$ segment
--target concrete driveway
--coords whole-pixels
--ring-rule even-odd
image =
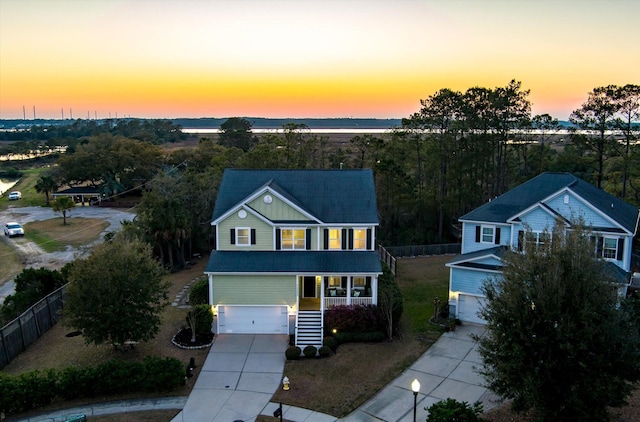
[[[285,360],[285,351],[289,341],[289,335],[220,334],[216,336],[193,389],[182,411],[171,422],[226,422],[255,420],[269,402],[272,396],[281,383]]]

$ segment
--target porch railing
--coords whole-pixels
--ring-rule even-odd
[[[348,301],[349,298],[345,297],[324,297],[324,309],[328,309],[336,306],[353,305],[370,305],[374,303],[371,297],[356,297],[358,298],[353,297]]]

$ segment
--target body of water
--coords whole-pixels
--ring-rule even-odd
[[[304,132],[319,134],[338,134],[342,133],[347,134],[381,134],[390,132],[391,128],[309,128],[301,132]],[[182,132],[189,134],[211,134],[220,132],[219,128],[183,128]],[[281,128],[252,128],[251,132],[256,134],[273,133],[283,133],[286,131]]]
[[[4,194],[4,193],[9,191],[17,182],[17,180],[13,181],[9,181],[1,179],[0,180],[0,194]]]

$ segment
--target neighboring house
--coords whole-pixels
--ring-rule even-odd
[[[375,247],[375,230],[379,223],[372,170],[246,170],[226,169],[218,193],[211,224],[215,227],[216,244],[205,271],[209,280],[209,296],[216,320],[216,333],[272,333],[295,334],[297,346],[322,345],[324,311],[338,305],[364,305],[377,303],[378,276],[382,273],[381,262]]]
[[[501,273],[503,254],[510,248],[525,251],[528,245],[539,245],[550,240],[547,235],[557,221],[564,223],[568,229],[579,219],[583,220],[596,238],[594,253],[606,260],[620,281],[620,294],[624,295],[631,278],[630,274],[633,239],[638,229],[639,209],[568,173],[547,173],[539,175],[461,217],[462,229],[461,254],[447,264],[450,269],[449,302],[450,315],[468,322],[484,323],[478,313],[484,302],[481,286],[485,280]]]

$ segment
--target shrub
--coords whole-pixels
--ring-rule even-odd
[[[321,358],[329,357],[331,355],[332,351],[333,350],[329,347],[325,345],[318,349],[318,353]]]
[[[309,345],[304,348],[303,352],[305,356],[306,357],[310,358],[312,357],[316,357],[318,349],[315,346]]]
[[[211,308],[208,304],[200,304],[192,307],[187,315],[187,322],[190,327],[195,327],[195,331],[196,335],[205,334],[212,332],[211,331],[213,320],[213,316]],[[190,324],[192,318],[196,320],[194,325]]]
[[[6,416],[31,410],[38,407],[50,404],[60,399],[87,398],[115,394],[135,392],[168,392],[184,384],[184,373],[181,362],[174,358],[157,358],[147,357],[142,363],[112,360],[95,367],[79,368],[71,367],[61,370],[34,371],[15,376],[8,376],[0,373],[0,412],[4,412]]]
[[[338,344],[337,339],[336,341],[335,337],[330,336],[326,336],[323,340],[323,344],[328,347],[333,351],[335,352],[337,350]]]
[[[383,264],[383,273],[378,280],[379,284],[378,289],[378,307],[380,311],[384,326],[382,331],[386,332],[389,336],[396,334],[400,331],[400,323],[403,312],[404,300],[400,289],[395,279],[394,275],[386,264]]]
[[[354,306],[345,305],[341,306],[337,306],[325,312],[325,325],[329,331],[335,329],[338,331],[354,333],[361,332],[382,331],[383,327],[381,316],[376,306],[370,305],[360,305]]]
[[[290,346],[285,350],[285,355],[287,360],[297,360],[301,357],[302,351],[299,347],[295,346]]]
[[[483,413],[483,405],[479,402],[475,402],[472,406],[465,402],[460,402],[451,398],[446,399],[446,400],[435,403],[427,409],[429,413],[427,420],[427,422],[447,422],[451,421],[464,422],[474,422],[482,420],[478,417]]]
[[[208,280],[205,278],[194,283],[189,292],[189,303],[192,305],[204,304],[208,304],[208,300],[209,288]]]

